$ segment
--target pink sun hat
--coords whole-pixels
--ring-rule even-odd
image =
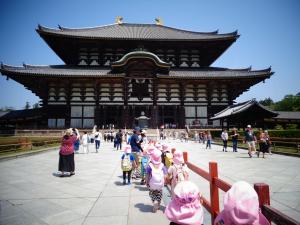
[[[163,149],[162,150],[162,145],[160,143],[156,143],[155,146],[158,150],[162,151]]]
[[[162,153],[162,152],[157,149],[154,149],[154,150],[151,155],[151,162],[156,165],[160,164],[162,161],[161,157]]]
[[[131,153],[131,146],[129,145],[125,145],[123,151],[124,149],[124,153]]]
[[[147,150],[148,154],[151,156],[156,149],[153,145],[149,145],[146,150]]]
[[[180,150],[175,150],[175,152],[173,154],[173,163],[176,164],[180,164],[184,163],[183,152]]]
[[[266,218],[261,212],[259,208],[259,204],[258,197],[257,193],[251,185],[244,181],[240,181],[233,184],[229,191],[225,193],[224,198],[224,208],[218,215],[214,222],[214,225],[222,224],[223,225],[240,225],[244,224],[251,225],[271,225]]]
[[[189,181],[182,181],[175,186],[174,192],[174,196],[170,203],[166,207],[165,214],[170,221],[179,224],[199,225],[203,224],[204,215],[202,206],[200,202],[200,195],[198,187],[193,183]]]
[[[164,144],[162,146],[162,150],[163,152],[167,152],[167,151],[171,152],[171,149],[168,145]]]

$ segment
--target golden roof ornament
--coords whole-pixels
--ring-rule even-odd
[[[117,16],[115,20],[115,23],[119,24],[119,25],[123,23],[123,21],[122,23],[123,17],[119,16]]]
[[[156,25],[163,25],[163,22],[161,18],[160,17],[156,17],[158,18],[155,18]]]

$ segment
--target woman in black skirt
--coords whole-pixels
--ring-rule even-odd
[[[62,173],[61,174],[60,176],[64,176],[68,175],[70,176],[75,174],[75,170],[74,153],[74,143],[78,140],[79,136],[79,132],[76,128],[74,134],[71,128],[66,131],[66,132],[62,139],[59,155],[59,166],[58,170]]]

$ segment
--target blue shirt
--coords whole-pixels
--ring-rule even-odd
[[[139,140],[139,138],[137,134],[133,134],[130,139],[130,143],[132,151],[133,152],[140,152],[140,147],[138,146]]]
[[[133,153],[126,153],[127,156],[129,154],[130,156],[130,161],[134,161],[134,156],[131,154]],[[125,158],[125,154],[123,154],[121,158],[123,160]]]

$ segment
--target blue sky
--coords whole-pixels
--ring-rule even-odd
[[[220,34],[237,30],[241,36],[212,66],[235,68],[244,68],[250,66],[254,69],[263,69],[271,66],[275,74],[265,82],[256,85],[235,100],[239,102],[254,98],[259,100],[269,97],[276,101],[280,100],[286,95],[300,92],[299,66],[300,62],[300,1],[296,0],[219,0],[192,0],[188,1],[170,0],[134,0],[120,1],[112,0],[108,1],[90,0],[29,0],[25,1],[9,0],[1,0],[0,19],[1,32],[0,37],[0,61],[6,64],[17,65],[22,65],[22,63],[44,65],[63,63],[60,59],[39,36],[35,31],[38,24],[50,27],[55,27],[59,24],[63,26],[72,28],[98,26],[114,23],[115,16],[123,16],[124,22],[133,23],[154,23],[154,18],[159,16],[163,19],[164,25],[194,31],[212,31],[219,29]],[[0,107],[9,106],[19,109],[25,107],[25,102],[29,101],[31,105],[39,101],[37,97],[21,85],[0,75]]]

